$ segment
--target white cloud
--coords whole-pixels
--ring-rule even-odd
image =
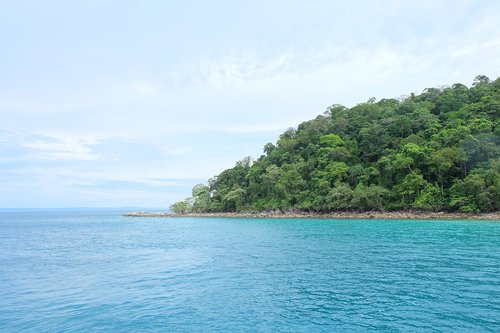
[[[36,151],[36,152],[30,155],[32,159],[67,160],[79,160],[83,161],[88,160],[94,160],[99,159],[97,155],[92,153],[91,149],[84,144],[80,142],[49,143],[35,142],[26,142],[21,144],[21,146]]]
[[[88,138],[64,138],[45,135],[34,133],[15,131],[17,132],[7,131],[0,132],[0,143],[3,149],[7,149],[11,152],[11,156],[2,156],[2,161],[43,160],[96,160],[98,156],[94,154],[89,146],[96,143],[96,139]]]

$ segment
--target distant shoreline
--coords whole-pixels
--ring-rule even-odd
[[[390,212],[344,212],[326,213],[292,212],[283,212],[270,211],[272,212],[250,213],[243,212],[205,213],[187,213],[177,214],[161,212],[132,212],[122,215],[128,217],[145,217],[168,218],[199,217],[208,218],[212,217],[225,218],[267,218],[282,219],[305,218],[342,219],[412,219],[435,220],[496,220],[500,221],[500,212],[486,213],[459,213],[437,212],[400,211]]]

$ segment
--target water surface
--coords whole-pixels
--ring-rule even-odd
[[[33,212],[0,212],[0,332],[87,332],[91,331],[116,332],[359,332],[363,331],[406,332],[500,332],[500,222],[479,221],[343,220],[181,218],[175,219],[122,218],[117,211],[77,211]]]

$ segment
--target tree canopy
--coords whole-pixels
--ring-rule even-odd
[[[285,210],[293,209],[318,212],[415,209],[433,211],[487,212],[500,210],[500,77],[493,81],[483,75],[476,77],[471,88],[459,83],[445,88],[427,88],[419,95],[412,94],[404,99],[382,99],[377,102],[374,98],[350,108],[335,104],[327,108],[326,112],[283,133],[275,143],[265,143],[263,155],[253,161],[248,157],[236,163],[235,167],[225,170],[208,181],[208,185],[198,184],[193,190],[193,197],[171,206],[176,212],[213,212]]]

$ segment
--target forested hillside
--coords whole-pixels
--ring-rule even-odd
[[[500,77],[493,81],[484,76],[477,76],[470,88],[462,84],[455,84],[444,89],[430,88],[417,95],[412,94],[401,100],[393,99],[371,100],[350,108],[333,104],[321,115],[281,134],[276,144],[268,143],[264,146],[264,154],[253,162],[249,157],[237,162],[235,167],[226,170],[209,180],[207,185],[198,184],[193,188],[192,197],[170,206],[176,212],[211,212],[285,210],[293,209],[318,212],[384,210],[406,210],[411,209],[436,211],[485,212],[500,210]]]

